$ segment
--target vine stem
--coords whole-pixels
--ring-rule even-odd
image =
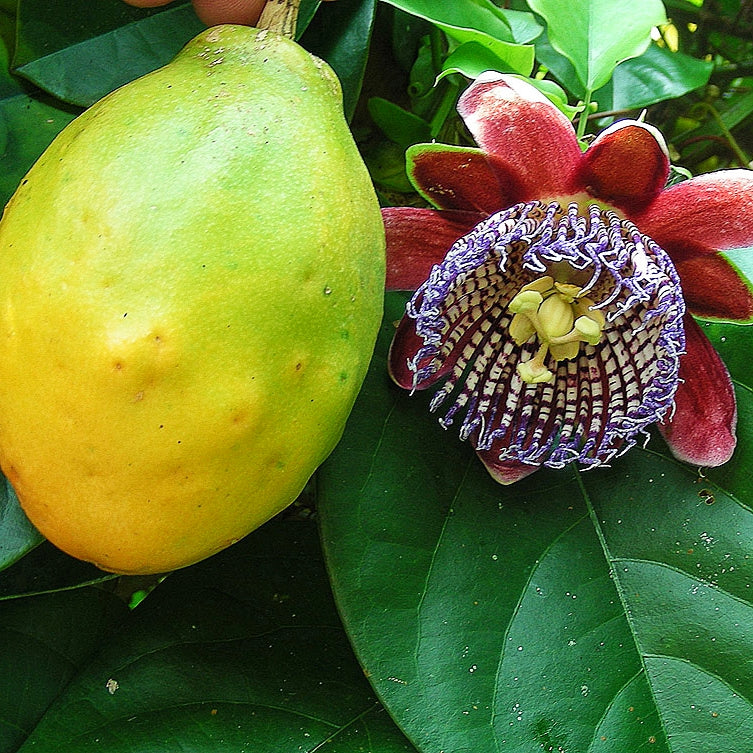
[[[742,167],[748,167],[750,160],[747,155],[740,146],[721,116],[718,110],[710,104],[703,102],[699,102],[693,107],[691,111],[704,111],[709,114],[713,118],[723,135],[723,137],[734,154]]]
[[[300,0],[267,0],[256,28],[267,30],[289,38],[294,40]]]
[[[584,107],[580,114],[577,131],[577,137],[579,141],[584,137],[587,125],[589,112],[591,102],[592,90],[586,90],[584,97]]]

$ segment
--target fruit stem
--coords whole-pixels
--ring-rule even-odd
[[[267,0],[267,1],[256,28],[270,30],[271,31],[287,37],[291,39],[295,39],[295,34],[300,0]]]

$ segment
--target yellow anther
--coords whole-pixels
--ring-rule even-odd
[[[584,315],[577,318],[574,323],[574,328],[581,336],[584,341],[591,345],[597,345],[601,338],[602,332],[602,327],[593,319],[586,315]]]
[[[594,300],[582,295],[582,288],[571,283],[557,282],[550,276],[543,276],[523,286],[509,304],[508,309],[513,315],[509,327],[509,334],[517,345],[523,345],[536,335],[540,346],[534,358],[517,366],[520,377],[527,383],[533,384],[554,382],[554,373],[544,363],[549,355],[555,362],[578,358],[582,342],[595,346],[600,341],[605,325],[605,318],[602,312],[594,307]]]
[[[545,383],[550,383],[554,381],[554,374],[542,364],[538,363],[535,359],[527,362],[522,362],[517,365],[517,371],[523,381],[530,384]]]
[[[540,292],[533,290],[521,290],[510,302],[508,306],[509,310],[515,314],[526,313],[535,313],[544,300]]]
[[[544,276],[524,285],[521,289],[521,291],[534,290],[543,294],[547,293],[553,289],[555,285],[554,279],[550,276]]]
[[[518,313],[513,316],[509,329],[510,334],[517,345],[521,345],[528,341],[536,332],[536,328],[529,317],[522,313]]]
[[[573,303],[577,297],[581,292],[581,288],[577,285],[566,283],[561,283],[555,282],[554,285],[555,289],[563,296],[567,303]]]

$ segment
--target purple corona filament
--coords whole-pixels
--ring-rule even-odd
[[[670,412],[678,382],[679,359],[685,348],[683,321],[685,307],[677,273],[667,254],[628,220],[594,203],[584,207],[574,202],[563,208],[558,202],[532,201],[491,215],[455,243],[408,303],[407,313],[415,322],[415,330],[423,344],[408,362],[416,387],[440,372],[446,380],[431,401],[431,410],[445,409],[440,421],[446,427],[459,420],[461,438],[470,440],[478,451],[493,447],[500,460],[560,468],[575,460],[587,468],[606,463],[635,444],[637,437]],[[537,352],[536,335],[519,345],[509,332],[514,314],[507,308],[522,287],[544,276],[578,288],[605,318],[598,343],[581,342],[575,357],[556,360],[550,356],[551,382],[531,383],[520,377],[519,364],[532,360]]]

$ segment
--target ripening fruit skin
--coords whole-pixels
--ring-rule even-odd
[[[288,39],[244,26],[219,26],[198,35],[170,64],[108,95],[63,130],[24,179],[0,220],[0,462],[30,520],[58,547],[105,570],[126,573],[161,573],[198,561],[238,540],[289,504],[337,442],[366,372],[381,317],[384,280],[384,231],[376,196],[342,114],[340,87],[331,69]]]

